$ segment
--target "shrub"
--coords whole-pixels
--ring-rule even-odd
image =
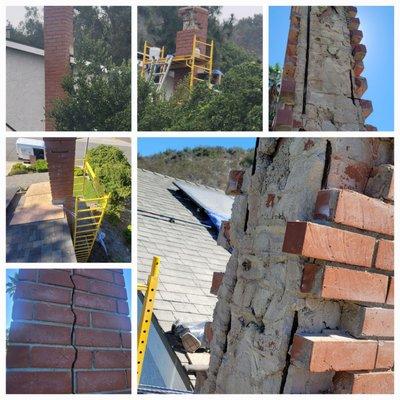
[[[32,165],[32,169],[33,169],[37,172],[47,172],[48,170],[48,164],[46,160],[38,160]]]
[[[131,242],[131,237],[132,229],[131,225],[129,225],[124,229],[123,234],[125,239],[128,244],[132,243]]]
[[[30,168],[24,164],[22,163],[17,163],[13,165],[9,173],[10,177],[11,175],[26,174],[30,172]]]
[[[83,176],[84,174],[83,168],[79,167],[75,167],[74,170],[74,176]]]
[[[88,151],[87,157],[90,164],[107,192],[111,194],[110,201],[112,205],[122,204],[131,194],[131,167],[126,157],[121,150],[113,146],[105,145],[101,145]]]

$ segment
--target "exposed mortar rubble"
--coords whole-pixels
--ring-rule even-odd
[[[272,130],[289,131],[372,131],[378,129],[364,122],[373,111],[371,100],[361,99],[368,87],[366,78],[361,76],[364,69],[363,60],[366,54],[366,46],[361,43],[364,34],[359,29],[360,20],[356,17],[357,7],[308,6],[293,6],[291,10],[289,31],[281,84],[280,97]]]
[[[351,360],[355,350],[374,360],[364,367],[369,371],[368,378],[384,380],[389,391],[391,386],[393,348],[393,309],[390,294],[393,278],[393,261],[390,256],[393,236],[390,226],[393,226],[393,173],[393,144],[391,140],[346,138],[316,139],[272,139],[260,139],[254,166],[243,174],[236,171],[230,175],[229,194],[236,193],[231,220],[221,228],[219,243],[233,250],[220,286],[212,324],[211,358],[207,379],[199,390],[203,393],[298,393],[357,392],[357,382],[367,379],[365,374],[352,375],[350,365],[338,366],[336,358],[328,368],[315,362],[320,344],[315,338],[322,335],[327,346],[338,344],[338,352],[347,347],[347,359]],[[325,270],[340,281],[343,274],[345,283],[349,273],[360,273],[368,266],[371,272],[363,277],[377,279],[376,300],[367,300],[363,296],[371,295],[371,286],[366,292],[363,279],[352,295],[348,293],[337,294],[322,292],[315,276],[307,275],[308,265]],[[366,340],[350,339],[357,331],[348,328],[357,317],[359,327],[369,313],[386,319],[386,333],[372,329],[368,335],[362,333],[361,338]],[[309,242],[303,241],[298,250],[288,246],[289,226],[290,221],[307,221],[304,226],[323,231],[308,235]],[[359,249],[343,250],[351,234],[351,246],[361,240],[367,244]],[[337,211],[321,216],[321,210],[329,210],[328,204]],[[374,363],[383,354],[387,355],[382,366]],[[355,207],[360,202],[368,209],[369,219],[360,207]],[[390,252],[379,255],[379,249],[384,244]],[[213,292],[218,289],[219,276],[213,283]],[[364,191],[376,194],[377,199],[365,196]],[[325,229],[334,229],[333,235],[326,236]],[[334,196],[326,203],[326,194]],[[341,204],[347,204],[349,208],[340,209]],[[338,234],[337,241],[328,242]]]

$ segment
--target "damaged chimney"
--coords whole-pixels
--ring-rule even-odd
[[[46,157],[48,165],[52,199],[53,204],[62,204],[68,208],[72,207],[73,199],[74,165],[75,165],[75,152],[76,138],[44,138],[46,151]]]
[[[177,32],[176,39],[176,47],[175,56],[181,56],[192,54],[193,46],[193,39],[195,35],[200,41],[206,42],[208,29],[208,10],[201,7],[190,6],[186,7],[179,8],[179,15],[183,21],[183,26],[182,30]],[[188,73],[186,68],[175,69],[175,85]],[[201,53],[205,53],[205,48],[204,44],[200,49]]]
[[[65,94],[61,85],[64,77],[70,73],[70,56],[73,55],[73,6],[44,6],[44,51],[45,73],[45,131],[55,131],[54,121],[48,116],[52,109],[54,100],[64,98]]]

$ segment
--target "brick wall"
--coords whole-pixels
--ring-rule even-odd
[[[15,295],[7,351],[7,393],[40,394],[73,393],[130,393],[131,344],[129,311],[123,274],[121,269],[77,269],[73,270],[49,269],[20,269]]]
[[[75,154],[76,138],[64,138],[60,139],[56,138],[44,138],[46,153],[46,157],[48,164],[50,183],[53,203],[58,204],[63,204],[68,208],[73,207],[73,200],[72,202],[74,176]]]
[[[235,193],[235,199],[228,231],[223,225],[218,242],[233,249],[223,277],[214,275],[212,291],[219,294],[208,336],[212,337],[210,363],[207,379],[200,389],[201,393],[382,393],[393,392],[393,293],[394,289],[393,258],[393,141],[375,138],[263,138],[258,143],[255,166],[242,174],[235,171],[229,175],[228,193]]]
[[[54,100],[59,98],[63,98],[65,94],[61,86],[64,76],[70,73],[70,55],[73,54],[73,15],[74,11],[72,6],[44,6],[44,52],[45,74],[45,110],[46,114],[45,127],[46,131],[54,131],[54,123],[48,115],[52,108]]]
[[[363,60],[366,54],[366,46],[361,43],[363,33],[358,29],[360,22],[356,16],[358,8],[324,6],[316,7],[292,6],[291,11],[288,38],[283,70],[279,102],[276,111],[276,115],[273,125],[273,130],[289,131],[308,130],[326,131],[343,130],[357,131],[362,130],[377,130],[364,122],[372,112],[372,102],[361,98],[368,88],[367,81],[361,74],[364,69]]]

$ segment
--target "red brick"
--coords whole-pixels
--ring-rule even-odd
[[[388,340],[384,340],[386,341],[378,341],[378,346],[376,362],[375,368],[378,369],[389,369],[393,368],[394,364],[394,341]]]
[[[93,357],[92,355],[92,351],[85,349],[79,348],[78,350],[77,359],[75,364],[75,368],[78,369],[87,369],[92,368],[92,363],[93,363],[92,359]]]
[[[72,289],[68,289],[46,286],[32,283],[24,282],[18,282],[14,298],[17,299],[22,299],[39,300],[52,302],[56,303],[69,304],[71,300]]]
[[[343,309],[341,326],[346,331],[357,338],[373,336],[378,337],[394,337],[394,310],[374,307],[366,307],[355,304],[346,304]]]
[[[360,99],[359,101],[359,105],[360,104],[363,116],[365,119],[373,112],[373,108],[372,103],[370,100]]]
[[[42,321],[47,321],[58,322],[66,324],[72,324],[74,319],[73,314],[70,307],[66,307],[58,306],[50,304],[42,303],[37,303],[35,307],[35,319]]]
[[[77,306],[102,310],[107,311],[115,312],[117,311],[116,307],[116,303],[115,299],[108,297],[97,295],[88,294],[88,293],[75,292],[74,299],[74,305]]]
[[[127,388],[126,376],[124,371],[89,371],[85,372],[77,372],[77,385],[78,393],[87,393],[106,392],[120,390]]]
[[[7,372],[6,383],[6,394],[67,394],[71,393],[71,377],[70,372],[13,372]]]
[[[121,286],[125,286],[125,282],[123,274],[119,273],[113,273],[114,279],[114,283]]]
[[[79,346],[94,347],[121,347],[121,341],[119,333],[117,332],[101,330],[77,328],[75,332],[75,345]]]
[[[375,303],[384,303],[385,301],[388,282],[388,277],[384,275],[366,272],[357,271],[339,267],[327,266],[320,266],[313,264],[306,264],[304,268],[301,289],[302,293],[311,293],[320,298],[353,301],[359,301]]]
[[[98,328],[105,328],[112,329],[125,330],[129,331],[131,327],[130,326],[130,320],[128,317],[122,316],[103,313],[92,312],[92,326]]]
[[[375,242],[375,238],[347,231],[308,222],[288,222],[287,224],[283,247],[284,252],[330,261],[367,267],[371,266]]]
[[[364,65],[363,61],[359,60],[357,61],[355,61],[353,69],[354,74],[356,77],[361,75],[364,70]]]
[[[210,289],[210,293],[216,295],[218,294],[219,287],[221,286],[223,280],[224,274],[223,272],[214,272],[213,274],[211,287]]]
[[[18,273],[18,279],[21,281],[29,281],[36,282],[37,276],[37,269],[20,269]]]
[[[394,277],[390,277],[388,288],[388,290],[386,300],[386,304],[393,305],[394,305]]]
[[[375,268],[390,271],[394,271],[394,242],[392,241],[382,239],[378,241],[377,253],[375,263]]]
[[[54,326],[48,325],[16,322],[12,322],[10,332],[9,339],[10,343],[29,343],[52,344],[57,344],[66,345],[70,344],[70,339],[71,329],[67,327]]]
[[[11,346],[11,345],[7,347],[6,362],[6,368],[25,368],[29,367],[29,346]]]
[[[370,174],[365,190],[365,194],[371,197],[378,198],[382,198],[392,202],[394,201],[394,169],[393,165],[387,164],[382,164],[378,166],[373,168]]]
[[[120,286],[93,280],[90,283],[90,292],[100,294],[107,296],[115,297],[123,299],[127,299],[127,296],[125,288]]]
[[[118,300],[117,303],[118,313],[123,314],[129,315],[129,310],[128,303],[126,301]]]
[[[285,107],[277,110],[276,116],[274,122],[274,130],[277,131],[291,131],[293,127],[293,111],[290,107]]]
[[[334,386],[333,393],[340,394],[394,394],[394,375],[392,371],[387,371],[385,372],[368,372],[364,373],[358,372],[357,373],[343,372],[336,373],[333,379],[333,384]]]
[[[73,278],[72,278],[75,285],[75,289],[85,291],[90,291],[90,279],[87,278],[79,275],[73,275]]]
[[[238,195],[242,193],[243,178],[244,178],[245,171],[243,170],[231,170],[229,173],[228,182],[227,186],[226,191],[225,191],[227,195]]]
[[[346,14],[348,18],[353,18],[357,15],[358,9],[357,11],[357,7],[353,6],[346,6],[345,11],[346,9]]]
[[[40,270],[39,271],[39,282],[49,284],[67,287],[73,288],[73,285],[70,278],[70,271],[68,270],[58,270],[42,269]]]
[[[392,205],[383,202],[353,191],[347,190],[328,189],[320,191],[317,197],[315,211],[315,217],[321,219],[328,220],[340,224],[378,233],[389,235],[393,235],[394,231],[394,209]]]
[[[33,318],[34,304],[34,303],[27,301],[14,300],[13,309],[12,314],[13,320],[23,319],[24,320],[30,320]]]
[[[362,44],[356,44],[358,45],[354,45],[353,48],[352,55],[353,53],[354,60],[358,61],[362,61],[367,53],[366,46]]]
[[[130,333],[126,333],[122,332],[121,334],[122,346],[125,348],[131,348],[131,335]]]
[[[80,275],[91,278],[101,280],[107,282],[113,282],[113,275],[111,271],[104,269],[95,269],[89,268],[91,269],[75,269],[74,271],[74,275]]]
[[[361,30],[355,29],[354,30],[350,30],[350,34],[351,42],[352,45],[356,45],[360,43],[361,42],[363,37],[363,33]]]
[[[296,86],[294,78],[284,78],[281,83],[280,98],[284,103],[289,104],[294,104],[295,98],[295,92]]]
[[[94,354],[94,367],[102,369],[103,368],[131,368],[131,351],[96,351]]]
[[[377,349],[377,342],[369,340],[359,340],[340,335],[304,335],[296,334],[290,352],[292,362],[305,368],[311,372],[342,371],[370,370],[374,368]]]
[[[31,350],[31,366],[35,368],[61,368],[70,369],[72,365],[75,355],[75,351],[72,347],[33,347]]]
[[[350,18],[348,21],[348,26],[350,31],[355,30],[357,30],[359,28],[360,22],[359,18]]]
[[[213,336],[213,332],[212,323],[210,322],[206,322],[204,330],[204,334],[207,340],[208,344],[212,344],[211,343]]]
[[[368,88],[368,83],[366,78],[364,77],[355,77],[354,82],[355,80],[355,87],[354,92],[356,97],[361,98]]]

